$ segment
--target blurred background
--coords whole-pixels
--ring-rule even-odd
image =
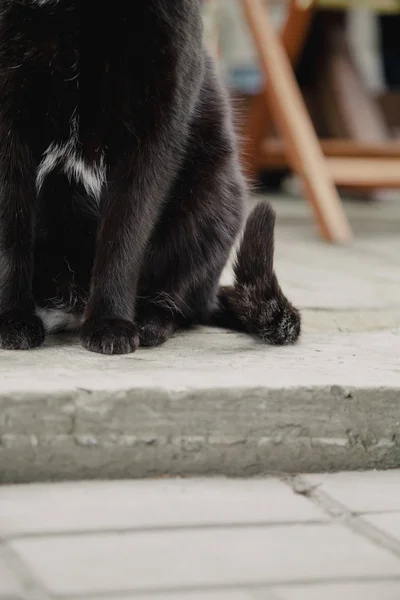
[[[314,213],[314,218],[324,238],[334,242],[347,241],[353,237],[358,225],[349,222],[346,205],[349,200],[363,201],[358,214],[362,217],[365,202],[399,200],[400,178],[400,1],[394,0],[203,0],[207,43],[218,61],[234,102],[237,129],[241,137],[243,164],[259,192],[305,196]],[[276,51],[280,52],[290,72],[284,69],[276,57]],[[315,157],[315,133],[318,138],[318,149],[323,157]],[[317,171],[320,175],[320,182],[310,181]],[[268,33],[272,25],[276,36],[273,41]],[[295,96],[299,89],[301,93],[301,107]],[[304,157],[310,157],[309,165],[303,162]],[[263,21],[260,17],[260,10],[264,10]],[[304,117],[308,121],[304,130]]]

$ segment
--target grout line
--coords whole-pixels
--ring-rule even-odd
[[[52,600],[52,597],[34,576],[28,566],[12,548],[0,537],[0,559],[2,559],[5,565],[13,572],[17,579],[21,584],[23,595],[19,597],[19,600]]]
[[[378,546],[389,551],[400,559],[400,540],[385,533],[375,526],[365,521],[359,513],[353,512],[322,490],[320,485],[310,484],[301,476],[299,475],[290,477],[283,477],[282,481],[291,487],[295,494],[299,494],[304,496],[321,508],[334,520],[340,519],[340,523],[349,529]]]
[[[191,523],[187,524],[179,524],[147,526],[116,527],[92,529],[63,530],[57,531],[57,530],[45,532],[24,532],[13,534],[5,534],[5,539],[9,541],[13,541],[35,539],[41,539],[60,537],[73,537],[107,535],[122,535],[136,533],[153,533],[179,531],[185,531],[189,532],[212,529],[212,530],[264,528],[307,526],[313,526],[317,525],[326,526],[330,524],[330,521],[325,519],[312,519],[310,520],[272,521],[220,523],[216,522],[212,522],[200,524]]]

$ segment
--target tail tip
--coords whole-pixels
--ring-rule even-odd
[[[283,305],[272,299],[264,304],[264,311],[268,314],[268,318],[264,318],[262,323],[259,323],[256,332],[263,342],[277,346],[282,346],[293,345],[298,341],[301,334],[301,316],[299,311],[287,301]]]
[[[224,312],[235,317],[241,325],[240,329],[248,332],[267,344],[277,346],[293,345],[297,342],[301,334],[301,316],[299,310],[294,307],[281,292],[276,295],[265,295],[263,290],[254,285],[240,285],[233,288],[221,288],[219,296],[220,305]]]

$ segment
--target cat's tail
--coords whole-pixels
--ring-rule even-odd
[[[299,311],[287,300],[281,289],[274,271],[274,240],[275,214],[271,206],[267,203],[260,203],[252,212],[247,222],[242,240],[234,267],[235,281],[233,286],[219,288],[217,308],[212,313],[212,325],[246,332],[255,336],[266,343],[277,345],[286,345],[295,343],[300,336],[301,326],[301,319]]]

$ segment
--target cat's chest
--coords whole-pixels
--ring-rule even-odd
[[[79,115],[76,113],[71,116],[69,127],[69,138],[56,139],[51,142],[43,154],[42,159],[37,169],[36,178],[36,183],[37,191],[40,192],[45,179],[50,173],[56,169],[66,175],[71,182],[75,182],[80,184],[84,187],[86,192],[90,196],[97,202],[99,202],[102,190],[106,183],[107,174],[106,157],[104,150],[100,147],[96,148],[94,152],[86,152],[84,147],[81,142],[79,127]]]

